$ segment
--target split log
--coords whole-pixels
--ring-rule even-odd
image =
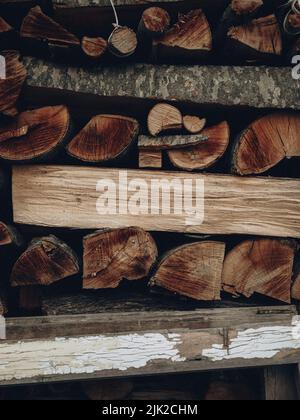
[[[199,135],[180,135],[157,137],[141,136],[139,137],[138,146],[140,150],[147,151],[172,150],[177,149],[184,149],[188,147],[194,147],[199,145],[208,140],[208,137],[203,135],[197,134]]]
[[[105,53],[107,49],[108,45],[107,41],[103,38],[100,37],[96,38],[87,37],[85,36],[82,40],[82,49],[86,56],[94,60],[94,59],[98,59],[102,57]]]
[[[0,50],[17,49],[19,48],[19,36],[17,32],[0,16]]]
[[[13,287],[22,286],[35,286],[39,285],[44,286],[72,276],[79,272],[79,264],[76,256],[69,246],[51,234],[50,236],[37,239],[32,241],[28,248],[20,257],[14,265],[11,275],[11,284]]]
[[[300,301],[300,260],[298,255],[298,260],[296,261],[294,273],[294,281],[292,289],[292,298]]]
[[[193,134],[199,134],[204,128],[206,124],[206,119],[204,118],[200,118],[196,116],[191,116],[187,115],[183,117],[183,124],[184,128],[190,133]]]
[[[136,33],[132,29],[125,27],[118,26],[114,30],[111,35],[108,41],[108,47],[111,53],[116,56],[120,58],[125,58],[133,55],[136,51],[138,45],[138,41]]]
[[[242,295],[249,298],[255,293],[257,293],[287,303],[291,303],[291,293],[293,266],[295,254],[297,246],[295,241],[270,239],[259,239],[244,241],[228,253],[225,260],[223,274],[223,290],[234,295],[238,296]]]
[[[141,38],[145,37],[148,38],[153,38],[161,36],[168,30],[171,22],[171,19],[169,14],[166,10],[159,7],[150,7],[144,11],[140,22],[138,32]]]
[[[285,158],[300,157],[300,143],[299,139],[300,125],[300,114],[284,112],[285,113],[276,113],[265,116],[252,123],[237,139],[233,154],[232,167],[232,171],[237,174],[241,175],[260,174],[265,172],[272,168]]]
[[[139,153],[139,168],[146,168],[161,169],[163,165],[163,155],[162,151],[150,151],[140,150]]]
[[[139,130],[139,124],[137,120],[127,117],[115,115],[98,115],[93,118],[66,147],[68,154],[73,157],[82,161],[89,162],[97,162],[97,163],[115,160],[122,157],[128,150],[137,138]]]
[[[150,286],[158,286],[166,289],[172,292],[198,300],[207,301],[215,301],[221,299],[222,270],[225,254],[225,244],[220,242],[205,241],[182,246],[172,251],[163,258],[155,274],[150,281]]]
[[[52,107],[47,107],[21,113],[11,122],[0,127],[0,158],[9,161],[25,162],[38,160],[43,161],[54,157],[60,150],[69,138],[71,130],[71,124],[69,110],[64,106],[54,106]]]
[[[68,31],[55,21],[51,18],[42,12],[40,6],[34,6],[30,11],[28,15],[24,19],[20,31],[21,37],[32,39],[40,41],[46,41],[52,44],[68,46],[80,46],[80,40],[74,35]]]
[[[201,132],[201,135],[209,139],[196,146],[182,150],[176,150],[168,151],[168,155],[171,162],[175,167],[189,171],[205,169],[217,163],[225,153],[228,147],[230,138],[230,127],[226,121],[215,126],[207,128]]]
[[[287,59],[289,64],[291,63],[292,59],[296,56],[300,55],[300,36],[293,44],[289,51],[288,50]]]
[[[41,286],[23,286],[19,288],[19,309],[24,312],[29,313],[41,312],[42,304],[42,293]]]
[[[240,16],[245,15],[249,15],[253,13],[263,6],[263,0],[232,0],[230,5],[231,9],[236,15]]]
[[[84,248],[84,262],[83,289],[94,289],[117,288],[121,282],[125,279],[130,281],[143,279],[147,277],[151,269],[155,263],[158,255],[157,247],[151,235],[140,228],[124,228],[126,229],[106,230],[97,232],[84,238],[83,244]]]
[[[177,130],[182,128],[183,122],[183,117],[180,111],[174,106],[164,103],[160,103],[153,107],[148,116],[148,128],[149,132],[152,136],[156,136],[165,131],[172,130]]]
[[[96,401],[100,401],[121,400],[125,399],[130,395],[132,391],[134,386],[132,382],[128,380],[113,380],[98,381],[82,382],[81,386],[84,393],[88,398],[89,400]]]
[[[198,9],[199,10],[194,10],[185,15],[179,15],[179,22],[173,27],[163,36],[153,41],[153,55],[159,60],[170,60],[174,59],[179,60],[196,60],[203,59],[208,53],[212,51],[212,34],[210,26],[205,15],[202,10]]]
[[[20,54],[15,51],[6,51],[1,54],[5,58],[6,76],[3,80],[0,76],[0,114],[11,116],[16,116],[18,112],[16,106],[20,93],[27,76],[26,70],[23,64],[20,59]]]
[[[56,165],[41,165],[13,166],[12,175],[12,198],[15,223],[42,226],[79,228],[83,229],[120,228],[137,225],[149,231],[162,231],[204,234],[240,234],[300,238],[300,179],[290,179],[254,177],[243,178],[229,175],[203,174],[188,174],[181,172],[155,171],[155,184],[153,187],[153,170],[128,170],[124,171],[119,169]],[[170,199],[170,208],[155,202],[158,190],[166,200]],[[97,191],[96,186],[99,180],[105,180],[104,185]],[[203,197],[202,186],[204,186],[205,209],[203,221]],[[187,195],[187,202],[180,208],[185,191]],[[185,187],[187,177],[193,188]],[[154,202],[154,206],[149,205],[149,196]],[[106,185],[111,197],[107,195],[105,189]],[[137,191],[140,186],[142,194]]]
[[[277,61],[282,54],[283,50],[282,34],[280,26],[275,15],[271,15],[263,18],[256,19],[247,24],[230,28],[228,32],[225,48],[225,52],[226,56],[235,58],[240,61],[253,62],[264,61],[262,62]]]

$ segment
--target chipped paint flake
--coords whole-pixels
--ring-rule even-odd
[[[294,317],[291,326],[262,327],[257,329],[249,329],[239,332],[236,338],[232,339],[228,347],[221,346],[217,344],[208,349],[203,350],[202,356],[207,358],[215,362],[224,360],[243,359],[272,359],[282,351],[295,349],[296,350],[300,349],[300,317]]]
[[[181,343],[180,335],[175,334],[167,335],[156,333],[149,333],[145,334],[132,334],[117,336],[91,336],[71,338],[57,338],[50,340],[28,341],[13,343],[0,343],[0,381],[18,380],[39,377],[74,374],[88,374],[108,370],[116,370],[125,371],[132,368],[144,368],[148,363],[159,360],[168,360],[172,362],[184,361],[179,352],[178,347]]]

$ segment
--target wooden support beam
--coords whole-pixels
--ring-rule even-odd
[[[295,179],[249,178],[210,174],[206,175],[174,172],[106,169],[100,168],[60,166],[23,166],[13,168],[13,203],[14,219],[16,223],[57,227],[84,228],[94,229],[106,227],[113,228],[138,226],[150,231],[162,231],[210,234],[248,234],[281,237],[291,237],[300,238],[300,181]],[[190,212],[197,207],[185,205],[180,209],[184,191],[184,184],[187,180],[192,186],[194,199],[198,198],[197,215],[193,217]],[[161,204],[155,204],[155,195],[170,199],[170,208],[166,207],[163,213]],[[148,197],[136,197],[137,185],[141,180]],[[107,196],[103,196],[108,185],[111,193],[109,209],[105,208]],[[204,222],[202,212],[203,196],[200,189],[204,185]],[[148,198],[149,194],[154,200],[150,209]],[[169,188],[161,189],[162,184],[166,183]],[[134,188],[133,192],[129,192],[128,187]],[[118,184],[122,186],[120,195]]]
[[[218,311],[212,310],[196,311],[184,313],[171,311],[161,317],[161,313],[140,312],[138,318],[133,314],[119,313],[114,316],[108,313],[94,316],[50,317],[7,320],[7,340],[0,342],[0,385],[41,382],[62,381],[135,376],[162,373],[198,371],[244,367],[251,367],[292,364],[299,361],[300,341],[292,332],[300,326],[296,322],[296,310],[293,306],[283,308],[270,308],[264,313],[261,308],[251,308],[253,323],[249,319],[249,309],[244,313],[243,309]],[[18,355],[21,348],[22,358]],[[132,325],[128,329],[128,321]]]

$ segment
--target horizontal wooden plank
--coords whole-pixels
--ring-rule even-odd
[[[0,385],[38,382],[43,381],[58,381],[94,378],[115,377],[163,373],[197,371],[225,368],[263,366],[295,363],[300,360],[300,322],[294,307],[269,308],[269,313],[260,313],[261,308],[248,308],[244,315],[242,309],[233,311],[229,309],[215,312],[215,310],[196,311],[181,315],[170,312],[166,323],[166,316],[141,312],[139,316],[139,331],[132,329],[122,333],[103,333],[105,322],[109,321],[112,330],[117,327],[119,320],[131,314],[120,314],[118,318],[111,319],[109,314],[81,317],[51,317],[31,319],[9,319],[7,325],[8,339],[0,342]],[[23,331],[17,339],[11,339],[16,331]],[[247,319],[251,310],[252,323]],[[230,320],[233,324],[224,326]],[[210,321],[212,327],[206,327]]]
[[[150,231],[162,231],[210,234],[246,234],[300,238],[300,180],[267,178],[246,178],[223,175],[204,174],[193,174],[181,172],[175,172],[124,170],[68,166],[41,166],[13,167],[13,210],[15,223],[44,226],[93,229],[100,228],[116,228],[130,226],[138,226]],[[152,189],[153,182],[157,187],[158,183],[176,183],[176,188]],[[203,202],[201,189],[204,185],[204,221],[201,213]],[[106,202],[105,188],[109,185],[110,200]],[[134,196],[141,184],[144,195]],[[171,205],[163,208],[162,203],[164,199]],[[190,210],[196,210],[195,214],[191,214]],[[184,198],[188,199],[183,205]]]

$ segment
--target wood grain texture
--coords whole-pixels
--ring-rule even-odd
[[[266,239],[258,239],[260,240],[246,241],[241,243],[226,255],[223,273],[223,289],[228,292],[238,295],[242,294],[247,297],[251,297],[255,292],[288,303],[291,301],[291,291],[293,267],[295,254],[297,246],[294,241]]]
[[[148,128],[149,132],[152,136],[156,136],[165,131],[181,129],[183,122],[183,118],[181,112],[174,106],[165,103],[161,103],[154,106],[149,113],[147,122],[148,124]]]
[[[300,123],[300,114],[296,113],[283,112],[281,113],[276,113],[265,116],[253,122],[237,139],[233,155],[233,159],[232,166],[233,172],[243,175],[259,174],[267,171],[286,158],[296,157],[300,157],[300,141],[299,137]]]
[[[255,321],[250,322],[240,309],[236,312],[231,327],[224,327],[227,311],[223,311],[217,327],[200,327],[205,314],[209,326],[214,317],[214,311],[197,311],[189,314],[195,322],[183,321],[179,324],[174,320],[179,316],[172,312],[163,318],[140,312],[138,319],[139,333],[133,330],[116,334],[118,322],[125,318],[119,315],[113,321],[110,316],[82,317],[48,317],[29,319],[11,319],[7,321],[7,340],[0,342],[0,385],[56,381],[62,381],[135,376],[160,373],[199,371],[232,368],[291,364],[299,360],[300,341],[296,333],[300,325],[294,307],[286,308],[281,315],[277,313],[278,309],[269,310],[267,315],[262,314],[259,308],[255,308],[256,314]],[[111,333],[102,333],[101,325],[106,325],[110,323]],[[155,320],[151,329],[148,321],[149,317]],[[172,325],[167,332],[164,328],[165,322]],[[18,357],[21,350],[22,360]]]
[[[97,289],[114,288],[118,287],[122,280],[140,280],[146,278],[155,263],[158,256],[158,252],[155,242],[150,234],[139,228],[132,228],[109,230],[100,231],[85,237],[83,241],[84,254],[83,258],[84,262],[83,285],[83,289]]]
[[[171,21],[170,15],[166,10],[159,7],[150,7],[144,11],[139,25],[139,33],[143,35],[145,33],[146,36],[154,37],[163,35],[168,29],[170,25]]]
[[[121,58],[123,57],[127,57],[135,53],[138,45],[138,41],[136,33],[132,29],[127,27],[122,27],[120,26],[115,28],[110,37],[108,41],[108,47],[111,53]]]
[[[232,0],[230,6],[233,11],[238,15],[247,15],[252,13],[263,5],[263,1],[261,0]]]
[[[108,45],[106,40],[100,37],[94,38],[89,37],[85,36],[86,37],[83,37],[81,45],[84,52],[87,56],[93,59],[98,59],[104,55],[107,49]]]
[[[162,151],[156,151],[152,150],[150,151],[140,150],[139,153],[139,168],[146,169],[144,168],[161,169],[163,165],[163,155]]]
[[[114,228],[138,226],[150,231],[162,231],[219,234],[247,234],[282,237],[300,237],[300,181],[291,179],[247,178],[219,175],[188,174],[180,172],[123,171],[112,169],[74,167],[64,166],[26,166],[28,167],[13,167],[13,199],[14,221],[22,224],[96,229],[105,227]],[[96,205],[101,193],[96,191],[97,184],[107,181],[123,185],[126,190],[126,177],[129,184],[133,180],[143,180],[150,186],[153,179],[162,181],[189,180],[195,184],[204,181],[205,193],[205,208],[204,223],[197,224],[195,219],[189,220],[188,214],[176,215],[172,204],[170,215],[159,214],[159,208],[154,206],[154,214],[148,214],[149,208],[138,209],[138,215],[120,214],[116,218],[111,215],[97,214]],[[121,194],[117,199],[119,208],[128,209],[129,194],[127,198]],[[178,190],[174,197],[178,199],[178,194]]]
[[[187,115],[183,117],[183,123],[184,127],[189,133],[194,134],[199,134],[204,128],[206,124],[206,119],[195,116],[194,116]]]
[[[299,256],[297,256],[296,259],[296,263],[294,269],[294,281],[292,289],[292,298],[300,301],[300,263]]]
[[[158,286],[166,289],[172,292],[186,296],[197,300],[210,301],[214,301],[221,300],[222,271],[225,254],[225,244],[220,242],[205,241],[196,243],[183,246],[171,251],[163,258],[158,267],[150,282],[150,286]]]

